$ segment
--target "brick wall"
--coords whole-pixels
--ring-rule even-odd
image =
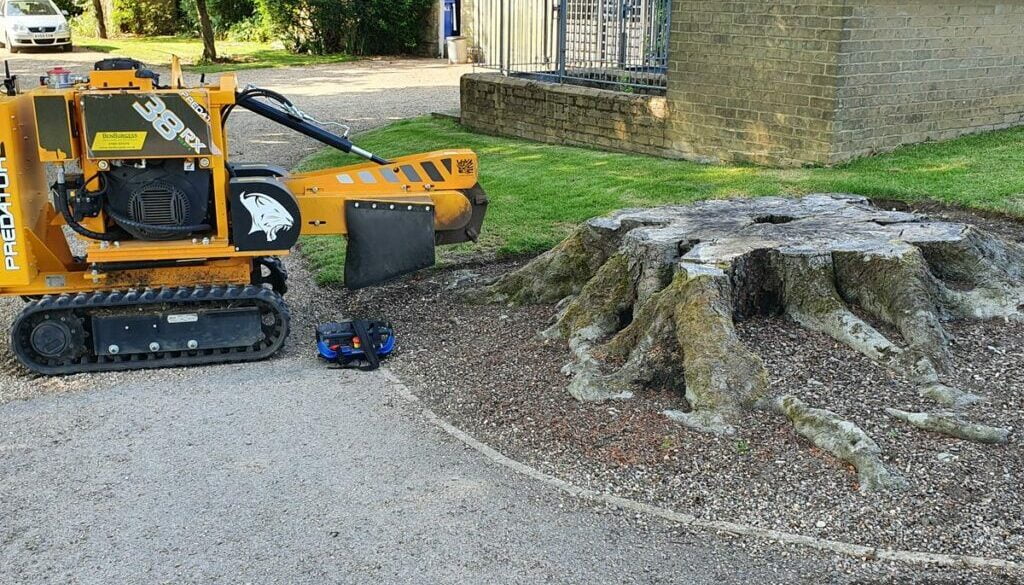
[[[1024,124],[1024,2],[937,2],[881,0],[849,0],[851,8],[840,53],[840,78],[833,150],[831,163],[921,141],[950,139],[963,134]]]
[[[908,144],[953,138],[964,134],[1024,124],[1024,2],[857,0],[805,0],[799,3],[770,0],[733,1],[674,0],[668,95],[673,116],[670,133],[672,147],[687,156],[703,155],[726,161],[747,161],[773,165],[832,164]]]
[[[1024,124],[1024,1],[912,0],[732,0],[673,0],[667,97],[663,99],[486,75],[467,78],[463,85],[463,117],[469,125],[487,132],[515,135],[539,140],[694,159],[774,165],[831,164],[921,141],[950,139],[964,134]]]
[[[720,0],[676,0],[673,4],[668,96],[673,115],[671,134],[673,147],[689,156],[702,155],[725,161],[744,161],[776,165],[829,162],[837,99],[836,89],[843,21],[848,11],[842,0],[804,0],[800,3],[760,0],[724,2]]]
[[[596,147],[608,150],[642,153],[677,158],[677,153],[668,148],[666,137],[668,114],[665,97],[630,94],[579,86],[548,83],[490,73],[476,73],[463,76],[461,83],[461,123],[481,132],[514,136],[551,143]]]

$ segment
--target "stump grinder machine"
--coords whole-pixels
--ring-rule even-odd
[[[477,156],[469,150],[445,150],[387,160],[354,145],[346,136],[307,116],[278,92],[252,87],[238,90],[234,74],[222,74],[216,83],[187,87],[175,62],[167,86],[140,62],[124,58],[99,61],[86,77],[56,68],[33,89],[21,92],[19,80],[7,73],[0,108],[0,296],[20,296],[29,301],[12,326],[10,347],[20,362],[38,374],[57,374],[258,360],[276,353],[289,333],[289,314],[283,299],[286,275],[279,258],[292,248],[300,235],[345,235],[348,241],[345,275],[348,288],[365,287],[433,264],[435,246],[477,240],[488,201],[477,181]],[[294,174],[271,164],[231,163],[225,123],[230,113],[240,107],[345,152],[365,158],[368,163]]]

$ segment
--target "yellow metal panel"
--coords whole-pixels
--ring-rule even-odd
[[[238,258],[202,264],[94,273],[86,271],[52,272],[40,272],[26,285],[3,290],[3,294],[30,295],[55,294],[117,290],[129,288],[153,288],[204,285],[248,285],[251,281],[251,258]]]
[[[331,169],[293,174],[285,181],[296,196],[313,195],[320,193],[345,194],[350,193],[365,196],[398,192],[421,193],[437,190],[449,190],[470,189],[478,182],[478,156],[470,150],[447,150],[396,158],[388,165],[378,165],[374,163],[360,164]]]
[[[36,148],[24,145],[36,145],[36,137],[33,108],[29,96],[0,97],[0,287],[28,284],[36,275],[37,270],[27,232],[36,224],[48,205],[45,177]]]
[[[205,243],[201,240],[148,241],[134,240],[127,240],[116,245],[95,242],[90,244],[87,253],[89,262],[123,262],[171,260],[218,259],[222,258],[262,256],[268,255],[267,251],[256,251],[242,252],[236,251],[233,245],[222,239],[212,238]],[[274,255],[283,255],[288,251],[274,251]]]
[[[145,91],[149,91],[153,89],[153,80],[149,78],[141,78],[136,76],[136,70],[114,70],[110,71],[91,71],[89,77],[89,87],[99,89],[129,89]]]

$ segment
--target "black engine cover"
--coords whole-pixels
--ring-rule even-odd
[[[148,160],[145,169],[127,165],[115,167],[106,173],[106,203],[113,213],[115,223],[136,238],[144,240],[169,240],[189,237],[197,232],[174,230],[162,230],[161,227],[204,226],[207,222],[212,186],[212,173],[208,170],[184,171],[181,160]],[[129,219],[132,223],[118,221],[118,216]]]

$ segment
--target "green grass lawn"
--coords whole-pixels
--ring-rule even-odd
[[[911,201],[925,199],[1024,217],[1024,129],[994,132],[941,143],[919,145],[832,168],[770,169],[752,166],[714,166],[487,136],[469,132],[450,120],[421,118],[396,123],[358,136],[357,143],[386,157],[445,148],[472,148],[480,155],[481,181],[491,200],[480,244],[471,247],[463,245],[444,250],[443,259],[483,253],[506,255],[537,253],[553,246],[578,222],[622,207],[645,206],[735,196],[756,196],[818,192],[842,192]],[[321,284],[341,283],[344,254],[343,238],[304,238],[303,250],[312,263]],[[355,158],[330,149],[319,152],[302,163],[301,168],[312,169],[358,162]]]
[[[343,54],[325,55],[294,54],[287,51],[278,43],[224,41],[217,41],[217,53],[224,62],[212,63],[201,63],[202,42],[196,38],[170,36],[106,39],[77,36],[73,40],[78,47],[111,54],[111,56],[123,56],[132,57],[152,66],[169,65],[172,54],[180,57],[184,70],[200,73],[210,73],[246,69],[341,62],[352,60],[351,56]]]

